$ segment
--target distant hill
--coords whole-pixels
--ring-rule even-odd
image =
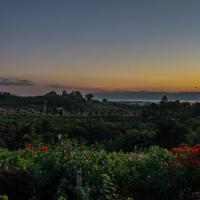
[[[27,97],[14,95],[7,92],[0,92],[0,105],[20,107],[27,107],[31,105],[32,105],[43,108],[46,101],[47,106],[52,108],[55,107],[62,107],[68,110],[81,110],[79,109],[86,105],[86,100],[79,91],[72,91],[71,93],[67,93],[63,90],[63,94],[60,95],[53,91],[50,92],[42,96],[31,96]]]
[[[168,100],[176,100],[195,101],[200,101],[200,92],[176,92],[178,93],[172,92],[147,92],[143,91],[139,92],[125,92],[117,91],[115,92],[110,92],[98,93],[94,94],[94,97],[98,100],[103,99],[107,99],[111,101],[134,101],[132,100],[139,101],[156,101],[161,100],[164,95],[168,96]]]

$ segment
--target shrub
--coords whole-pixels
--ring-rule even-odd
[[[174,146],[176,146],[184,142],[189,143],[187,142],[192,142],[190,136],[192,133],[190,129],[186,126],[182,124],[175,120],[166,120],[158,122],[157,127],[156,139],[156,143],[161,146],[166,148],[170,148]]]
[[[34,187],[33,182],[31,177],[26,171],[20,170],[14,171],[16,170],[1,170],[0,173],[0,194],[4,194],[8,195],[9,199],[12,200],[17,199],[24,200],[31,199],[34,195]],[[5,199],[5,196],[4,198],[1,199]]]
[[[121,150],[125,152],[130,152],[134,150],[136,148],[142,149],[150,147],[153,144],[155,136],[155,132],[150,130],[138,130],[130,129],[126,134],[122,134],[115,139],[107,141],[104,141],[103,147],[108,150],[111,151],[119,151]]]
[[[115,152],[109,153],[104,150],[99,150],[87,147],[83,144],[73,143],[70,141],[61,141],[57,146],[47,148],[44,144],[36,143],[29,144],[26,149],[13,152],[5,150],[0,151],[1,170],[0,183],[2,184],[0,194],[8,194],[8,196],[17,195],[21,199],[33,196],[37,199],[69,199],[73,200],[77,199],[86,200],[118,199],[123,200],[131,199],[138,200],[160,200],[161,195],[163,200],[179,200],[188,199],[192,200],[198,197],[194,196],[199,192],[200,168],[200,164],[189,163],[180,161],[180,155],[187,157],[194,156],[198,158],[200,149],[198,145],[191,147],[183,145],[177,148],[173,148],[171,152],[165,149],[154,146],[142,152],[129,152],[131,153]],[[10,193],[13,189],[12,183],[17,183],[16,193]],[[11,177],[12,181],[8,184],[5,177]],[[80,179],[77,183],[77,171],[82,172],[78,174]],[[15,164],[16,168],[12,168]],[[13,159],[6,159],[10,157]]]

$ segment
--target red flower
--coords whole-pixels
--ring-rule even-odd
[[[32,144],[28,144],[27,147],[28,149],[32,149]]]
[[[191,154],[196,155],[199,151],[199,149],[194,146],[194,147],[191,148],[190,151]]]
[[[188,147],[188,144],[184,143],[181,143],[180,146],[181,148],[185,148]]]
[[[187,149],[179,147],[180,148],[173,148],[172,147],[171,152],[175,154],[187,152]]]
[[[196,144],[195,147],[200,150],[200,144]]]
[[[47,151],[48,150],[48,146],[43,146],[39,149],[42,151]]]
[[[175,148],[175,147],[170,150],[170,151],[175,154],[178,153],[178,148]]]
[[[196,144],[195,146],[191,147],[190,147],[186,144],[181,144],[180,147],[176,148],[172,148],[171,151],[173,153],[177,156],[175,157],[177,161],[181,162],[182,164],[187,165],[196,166],[200,164],[200,160],[198,156],[198,155],[200,152],[200,144]]]

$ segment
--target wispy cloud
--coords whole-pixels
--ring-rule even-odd
[[[81,87],[73,86],[75,87],[71,86],[66,86],[58,84],[50,84],[46,86],[49,86],[47,87],[57,90],[67,90],[72,91],[77,90],[83,92],[83,93],[92,92],[96,93],[97,92],[104,92],[106,91],[98,88]]]
[[[64,85],[54,84],[49,84],[48,87],[55,89],[69,89],[69,87],[63,86]]]
[[[0,78],[0,85],[3,86],[31,86],[36,84],[33,82],[33,81],[25,79],[21,79],[5,78]]]

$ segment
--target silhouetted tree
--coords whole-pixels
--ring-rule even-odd
[[[67,93],[65,89],[62,93],[62,96],[67,96]]]
[[[72,91],[70,94],[70,96],[74,97],[78,99],[83,99],[83,97],[80,91]]]
[[[165,96],[163,96],[161,101],[163,102],[167,102],[168,100],[167,96],[163,95]]]
[[[86,95],[85,96],[88,102],[91,101],[94,96],[94,95],[90,93]]]
[[[58,94],[54,91],[52,91],[48,93],[44,96],[56,96]]]
[[[105,102],[103,103],[107,102],[107,100],[105,97],[103,100],[102,98],[102,102]]]

